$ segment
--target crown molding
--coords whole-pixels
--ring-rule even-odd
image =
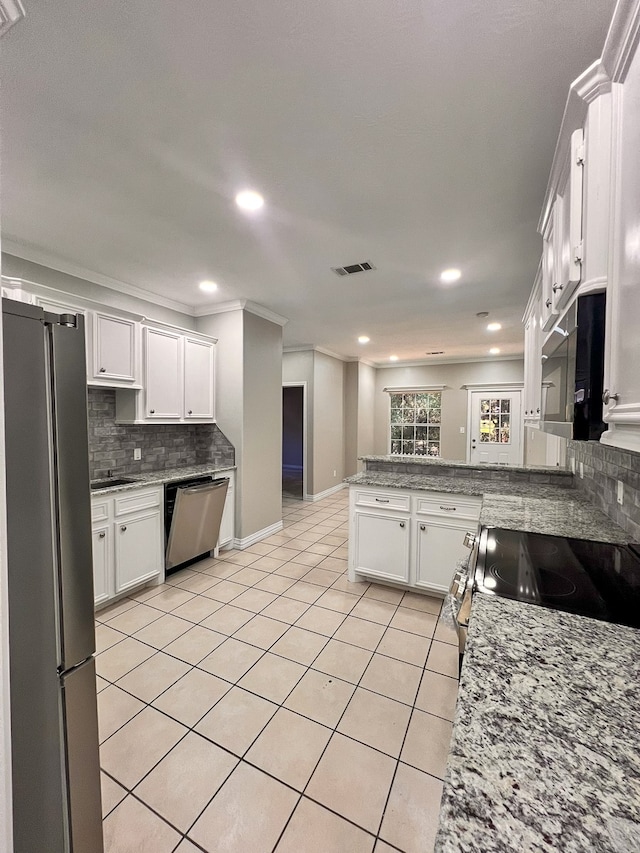
[[[12,26],[25,16],[26,13],[21,0],[0,0],[0,36],[4,35]]]
[[[288,319],[259,304],[246,299],[239,299],[226,302],[203,306],[193,309],[193,315],[199,317],[244,310],[283,327],[288,321]]]
[[[624,82],[630,63],[635,51],[640,35],[640,0],[626,0],[626,2],[618,2],[606,38],[602,56],[602,62],[611,80],[616,83]]]
[[[383,387],[383,392],[394,393],[416,393],[434,391],[440,391],[445,390],[448,386],[444,384],[423,383],[418,385],[404,385]]]
[[[447,359],[429,360],[431,361],[421,360],[387,363],[376,363],[374,366],[378,369],[395,369],[409,367],[428,367],[452,364],[481,363],[485,362],[510,361],[516,360],[522,362],[524,355],[511,355],[483,357],[452,357]]]
[[[88,281],[92,283],[145,301],[145,302],[161,306],[189,316],[196,316],[193,307],[185,303],[168,298],[85,268],[72,262],[65,260],[32,246],[28,246],[13,239],[2,237],[2,252],[23,260],[50,268],[55,271]]]
[[[316,352],[343,362],[349,362],[357,359],[346,357],[326,348],[320,346],[308,344],[304,344],[300,345],[288,345],[283,347],[283,352]]]
[[[524,382],[490,382],[486,383],[471,383],[460,386],[463,389],[471,391],[477,390],[479,391],[495,389],[500,389],[501,391],[510,390],[521,390],[524,386]]]
[[[602,59],[598,59],[587,68],[570,86],[554,154],[544,201],[537,229],[540,234],[544,233],[556,195],[557,190],[569,161],[571,135],[575,130],[584,126],[589,104],[599,96],[611,90],[611,78]]]

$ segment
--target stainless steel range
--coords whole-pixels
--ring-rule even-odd
[[[461,655],[463,654],[473,594],[493,595],[615,623],[640,628],[640,546],[617,544],[509,530],[493,527],[484,527],[477,538],[469,563],[468,574],[458,573],[450,590],[460,605],[457,621]]]

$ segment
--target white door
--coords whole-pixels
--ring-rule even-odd
[[[114,317],[97,312],[94,316],[93,335],[93,354],[94,358],[93,369],[94,379],[110,379],[131,382],[135,382],[135,347],[136,325],[134,321]]]
[[[521,411],[521,391],[503,391],[495,389],[491,390],[471,392],[470,461],[472,463],[522,465],[521,441],[522,424]]]
[[[161,521],[159,511],[123,519],[115,523],[115,560],[116,594],[160,575],[163,557]]]
[[[456,526],[436,518],[431,518],[414,522],[416,526],[416,573],[415,586],[432,591],[443,593],[448,592],[456,569],[457,562],[467,556],[469,552],[463,541],[466,532],[475,530],[473,523],[461,526]]]
[[[110,581],[111,577],[110,568],[111,564],[110,527],[108,524],[101,527],[92,528],[94,595],[94,601],[97,605],[108,599],[112,594]]]
[[[182,337],[174,333],[147,328],[145,334],[146,409],[144,413],[145,418],[180,418],[182,414]]]
[[[213,419],[214,415],[214,344],[197,339],[186,337],[184,341],[184,418]]]
[[[355,518],[355,572],[362,574],[407,583],[409,578],[409,519],[369,514],[358,512]]]

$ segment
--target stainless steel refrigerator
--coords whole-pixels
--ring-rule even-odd
[[[7,499],[7,528],[13,825],[15,853],[103,853],[102,837],[95,666],[95,646],[88,449],[84,318],[73,314],[53,315],[38,307],[3,298],[2,302]]]

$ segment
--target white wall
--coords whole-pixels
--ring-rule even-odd
[[[358,367],[358,420],[357,443],[357,457],[375,454],[375,426],[374,422],[377,369],[359,362]],[[362,470],[363,464],[357,462],[357,470]]]
[[[345,476],[350,476],[356,473],[358,469],[357,457],[358,453],[358,432],[359,424],[358,420],[359,406],[359,362],[348,362],[344,367],[345,396],[344,407],[344,470]]]
[[[313,396],[314,400],[313,439],[313,494],[318,494],[341,483],[344,477],[344,362],[319,352],[314,352],[314,379]]]
[[[522,360],[507,360],[470,363],[411,367],[380,368],[376,370],[376,382],[374,416],[374,454],[389,454],[389,416],[390,406],[389,395],[382,389],[387,386],[412,386],[445,385],[442,395],[441,457],[452,460],[464,460],[466,456],[467,434],[460,434],[460,427],[467,428],[467,391],[461,388],[463,384],[501,382],[523,382],[524,365]]]
[[[131,296],[74,276],[4,253],[2,257],[2,275],[21,279],[105,304],[121,310],[139,314],[157,320],[189,329],[196,329],[195,318],[187,314],[169,309],[155,303],[153,294],[149,294],[149,300]]]

